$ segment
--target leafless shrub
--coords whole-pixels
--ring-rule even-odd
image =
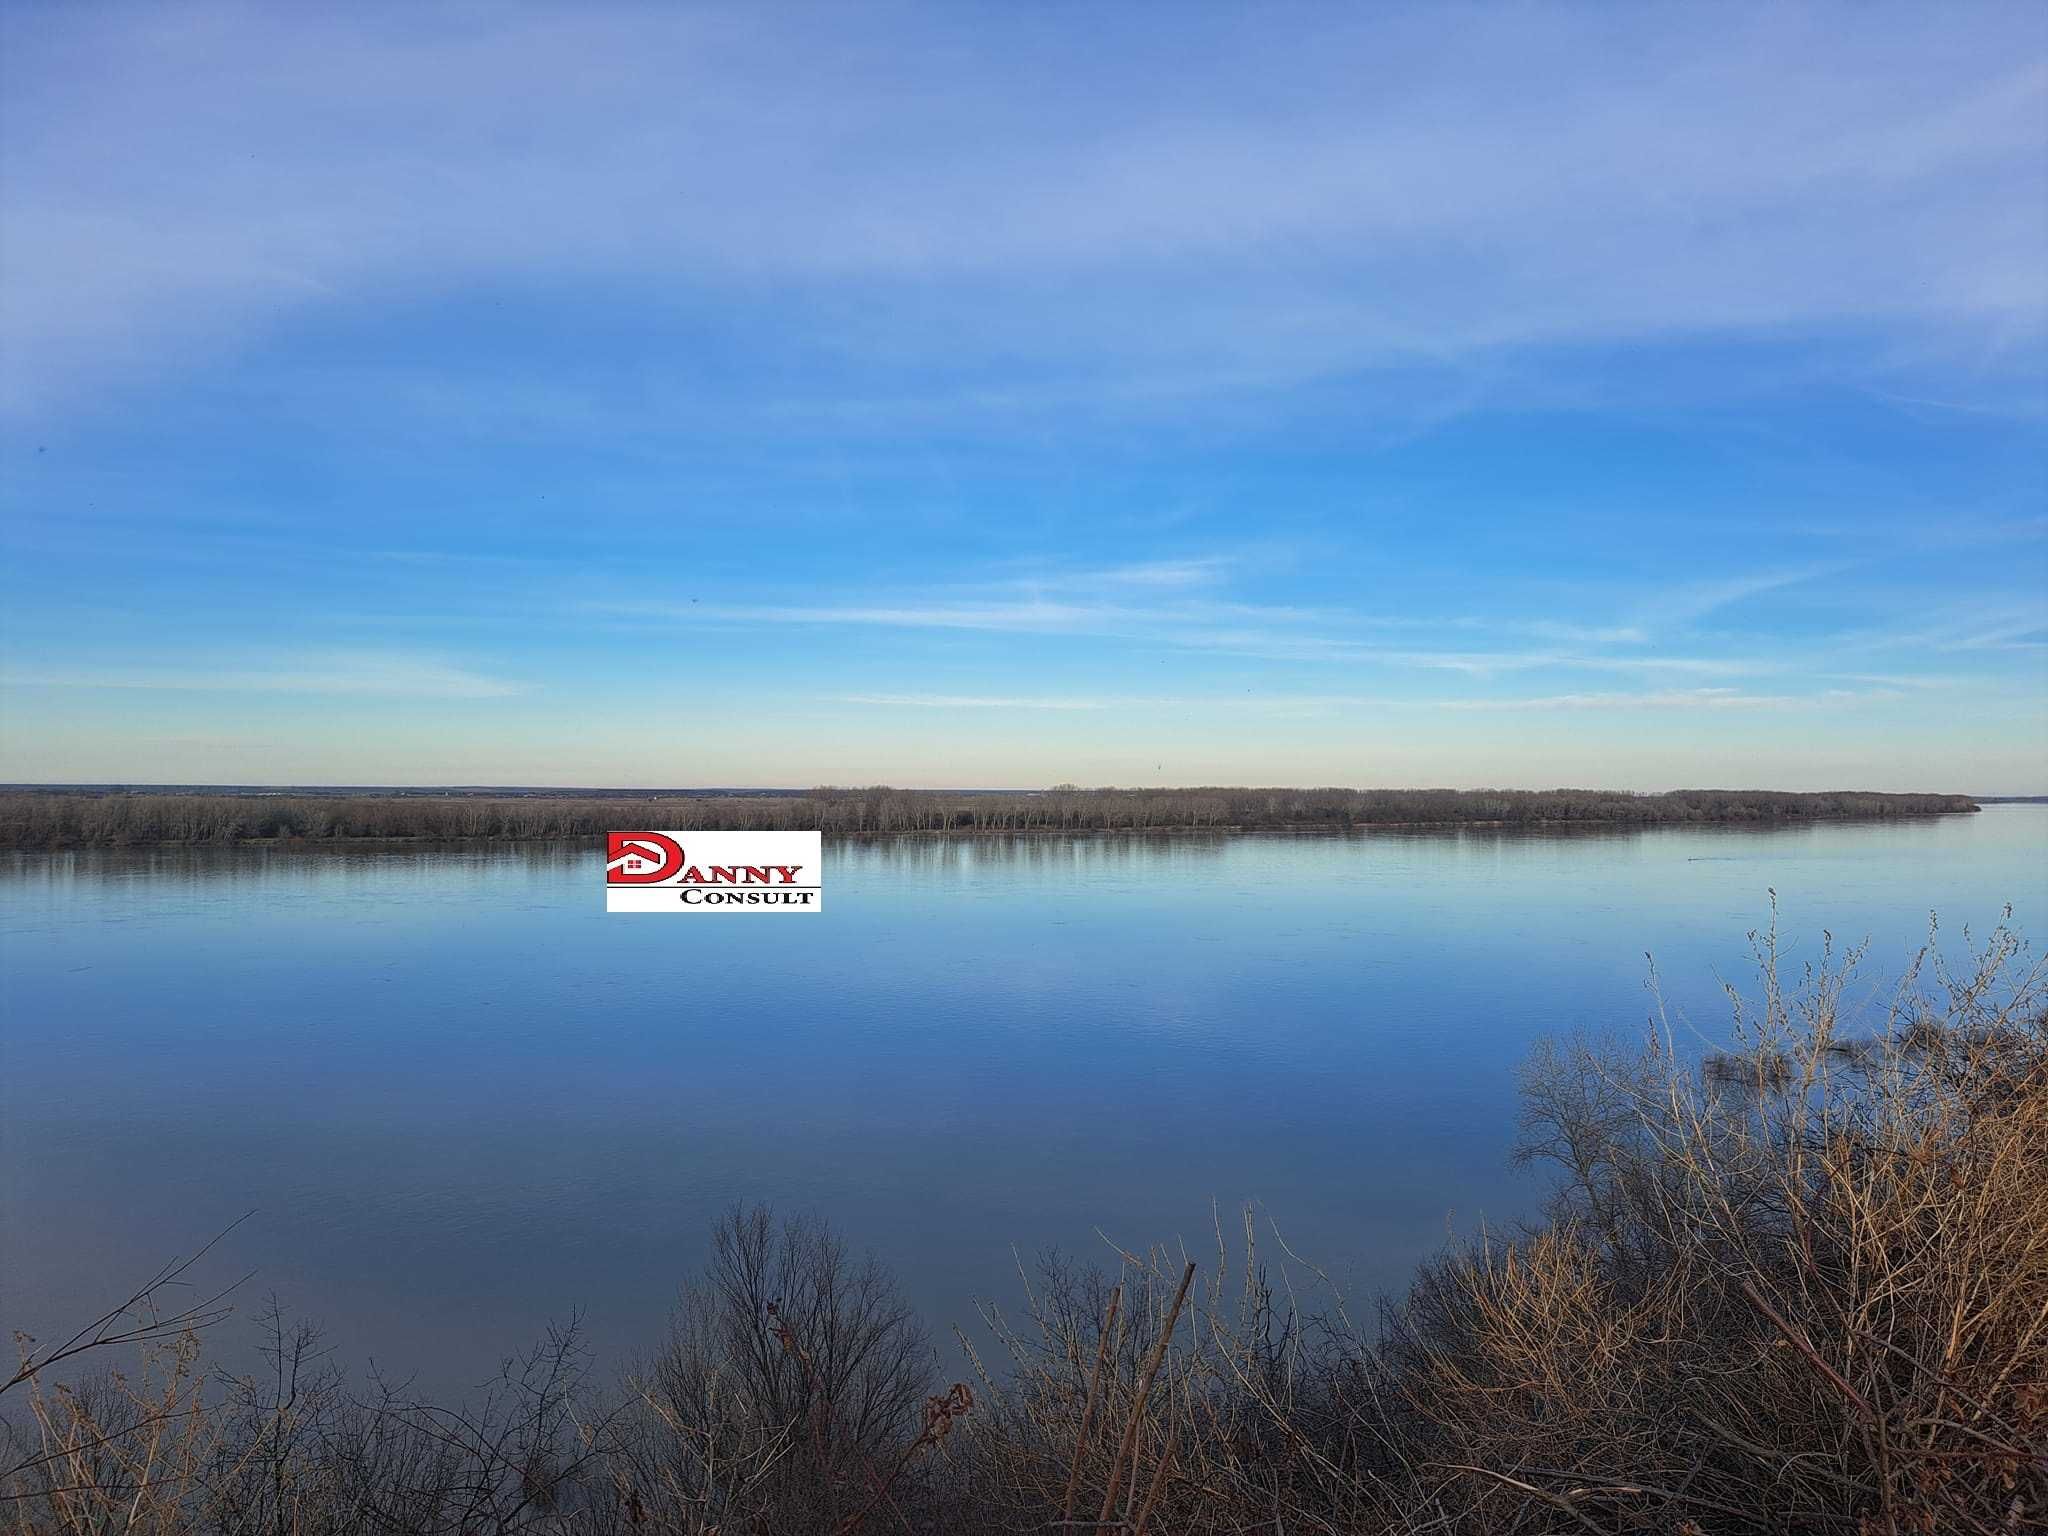
[[[314,1331],[288,1322],[273,1304],[263,1319],[271,1370],[267,1378],[211,1378],[201,1369],[197,1331],[143,1339],[136,1372],[108,1371],[75,1384],[50,1383],[42,1371],[26,1379],[27,1421],[9,1423],[0,1439],[0,1531],[73,1536],[132,1533],[136,1536],[310,1536],[314,1533],[457,1532],[505,1536],[538,1528],[569,1529],[594,1506],[587,1489],[594,1469],[618,1453],[609,1416],[585,1413],[575,1328],[557,1330],[524,1358],[508,1362],[479,1403],[449,1409],[417,1401],[401,1386],[377,1381],[369,1398],[356,1398],[322,1361]]]
[[[1014,1321],[992,1307],[984,1315],[1009,1355],[1007,1371],[983,1373],[988,1410],[976,1416],[959,1476],[966,1503],[990,1529],[1094,1529],[1129,1532],[1222,1533],[1254,1529],[1397,1531],[1400,1454],[1383,1407],[1378,1369],[1326,1278],[1304,1265],[1268,1267],[1249,1208],[1239,1242],[1227,1241],[1219,1223],[1215,1258],[1197,1285],[1198,1264],[1181,1254],[1126,1255],[1114,1276],[1048,1259],[1026,1291],[1026,1310]],[[1328,1310],[1312,1314],[1303,1303],[1310,1294]]]
[[[1861,954],[1827,951],[1789,986],[1781,977],[1775,932],[1758,938],[1761,999],[1737,1005],[1738,1052],[1722,1070],[1696,1076],[1676,1064],[1668,1037],[1632,1057],[1596,1051],[1541,1060],[1528,1083],[1534,1150],[1566,1173],[1550,1226],[1515,1242],[1482,1245],[1429,1274],[1406,1307],[1391,1370],[1420,1421],[1414,1456],[1443,1478],[1434,1495],[1469,1511],[1469,1530],[1666,1528],[1691,1518],[1707,1529],[2006,1532],[2048,1514],[2048,1043],[2039,970],[2003,926],[1955,972],[1929,947],[1932,996],[1919,992],[1915,965],[1882,1030],[1848,1045],[1845,997]]]
[[[888,1272],[872,1259],[856,1259],[823,1222],[805,1216],[777,1222],[765,1206],[730,1211],[714,1231],[713,1253],[702,1278],[684,1287],[664,1349],[631,1383],[639,1410],[629,1459],[617,1469],[616,1504],[667,1531],[834,1532],[874,1507],[900,1500],[898,1464],[933,1386],[936,1368],[927,1333]]]

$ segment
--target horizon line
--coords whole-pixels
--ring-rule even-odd
[[[823,783],[808,785],[746,785],[650,786],[589,784],[156,782],[108,781],[0,781],[0,792],[242,793],[479,794],[706,797],[719,795],[804,796],[824,791],[842,794],[878,790],[922,794],[1177,793],[1220,790],[1315,791],[1476,794],[1586,792],[1647,797],[1675,794],[1783,794],[1804,796],[1838,794],[1951,796],[1981,801],[2048,799],[2048,791],[2003,795],[1939,789],[1883,790],[1840,785],[1825,789],[1785,789],[1762,785],[1678,785],[1657,789],[1636,789],[1585,783],[1537,785],[1492,784],[1462,788],[1446,784],[1225,783],[998,786],[928,786],[880,783]]]

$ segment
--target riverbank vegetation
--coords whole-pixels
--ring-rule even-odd
[[[1560,1042],[1527,1066],[1524,1154],[1558,1170],[1548,1218],[1525,1230],[1484,1234],[1428,1267],[1406,1296],[1359,1309],[1253,1220],[1196,1251],[1131,1255],[1105,1273],[1048,1260],[1014,1309],[988,1314],[1004,1358],[931,1340],[887,1273],[814,1222],[737,1209],[718,1229],[705,1275],[683,1291],[669,1336],[615,1388],[587,1373],[571,1328],[509,1365],[492,1391],[463,1408],[423,1403],[389,1380],[354,1386],[326,1363],[312,1334],[267,1310],[268,1369],[231,1381],[203,1367],[199,1331],[220,1313],[158,1283],[65,1347],[25,1342],[22,1372],[0,1389],[0,1530],[45,1533],[659,1533],[833,1536],[888,1532],[1353,1533],[2014,1533],[2048,1520],[2048,1035],[2041,972],[2003,928],[1953,970],[1930,956],[1879,1020],[1861,1016],[1855,954],[1827,957],[1785,982],[1769,936],[1758,941],[1761,992],[1738,1006],[1728,1052],[1696,1067],[1661,1026],[1638,1048]],[[62,1370],[113,1350],[123,1369],[60,1385]]]
[[[831,835],[1221,831],[1241,830],[1320,831],[1409,826],[1641,826],[1675,824],[1768,824],[1806,820],[1921,816],[1978,809],[1965,795],[1686,790],[1652,795],[1597,790],[1095,789],[1058,788],[1042,792],[953,792],[868,788],[818,788],[802,794],[576,796],[409,792],[370,794],[16,791],[0,795],[0,847],[31,849],[285,840],[319,843],[367,840],[533,840],[597,836],[612,830],[819,830]]]

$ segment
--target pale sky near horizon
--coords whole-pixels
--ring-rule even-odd
[[[1235,783],[2048,790],[2048,6],[1786,6],[76,6],[0,4],[0,778],[36,782],[979,785]]]

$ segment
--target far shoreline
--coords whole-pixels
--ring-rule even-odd
[[[837,842],[1069,837],[1301,837],[1458,831],[1559,833],[1717,827],[1768,829],[1834,823],[1903,821],[1982,811],[1974,796],[1866,792],[1676,791],[1650,795],[1592,790],[1502,791],[1201,788],[1177,790],[907,791],[878,787],[777,795],[682,795],[659,798],[407,793],[361,794],[29,790],[0,793],[0,848],[23,852],[129,848],[243,847],[303,851],[590,841],[613,831],[816,830]]]

